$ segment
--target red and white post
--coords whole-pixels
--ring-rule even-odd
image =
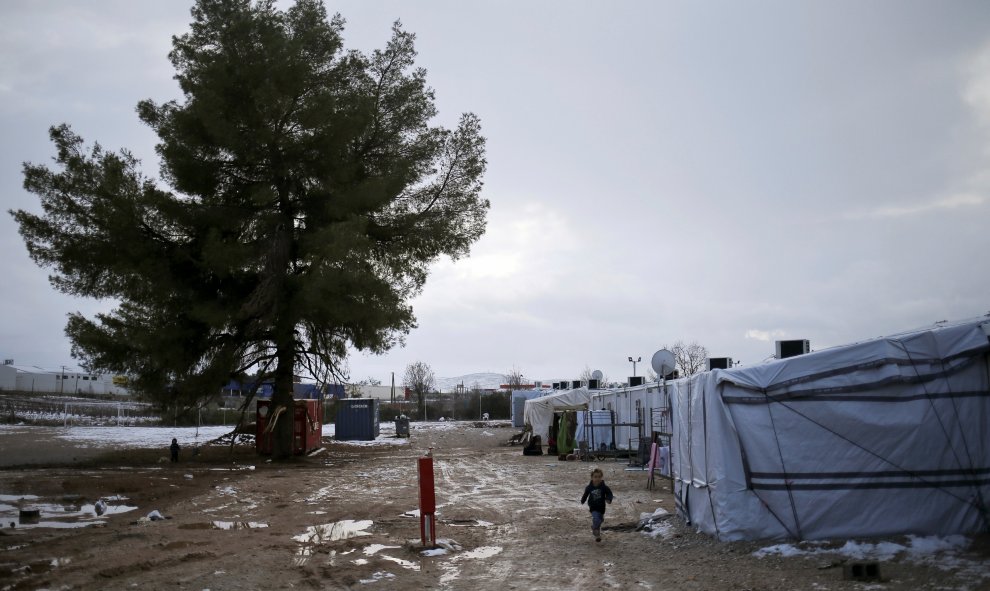
[[[421,537],[423,545],[431,548],[436,546],[435,515],[436,508],[434,478],[433,459],[430,455],[418,459],[419,489],[419,501],[421,528]]]

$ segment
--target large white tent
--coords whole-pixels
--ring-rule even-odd
[[[987,502],[990,498],[990,438],[985,434],[990,423],[990,318],[981,318],[825,350],[755,366],[713,371],[668,383],[674,410],[673,467],[678,511],[696,527],[723,540],[754,539],[817,539],[905,534],[942,535],[990,530]]]
[[[576,389],[568,390],[555,394],[525,401],[524,414],[524,423],[532,427],[532,433],[541,437],[545,442],[555,411],[572,410],[587,410],[591,395],[587,388],[582,387]]]
[[[550,394],[550,391],[538,390],[512,390],[510,400],[511,415],[512,427],[521,428],[525,425],[524,419],[525,402],[531,399],[541,397]]]

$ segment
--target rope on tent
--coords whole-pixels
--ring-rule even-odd
[[[759,500],[761,504],[789,535],[793,539],[800,541],[802,541],[795,532],[791,530],[781,517],[773,510],[772,506],[755,491],[751,489],[750,491]]]
[[[965,504],[969,504],[968,500],[956,494],[949,490],[944,489],[939,483],[925,479],[923,475],[909,469],[902,467],[891,460],[868,448],[852,440],[848,437],[826,426],[781,400],[775,399],[772,395],[768,395],[768,399],[780,405],[813,424],[871,455],[895,468],[896,470],[930,486],[934,489],[944,493]]]
[[[990,517],[987,512],[987,506],[984,499],[981,487],[978,483],[977,476],[965,432],[959,429],[967,463],[964,464],[955,447],[951,443],[949,432],[935,404],[934,398],[923,381],[919,382],[929,402],[930,407],[937,420],[958,468],[968,471],[972,479],[978,504],[976,508],[983,520],[985,528],[990,530]],[[892,343],[896,344],[904,352],[914,369],[916,377],[921,378],[918,366],[914,363],[908,347],[901,340],[893,339]],[[947,376],[945,369],[945,360],[939,360],[948,393],[952,394],[953,390]],[[948,396],[958,424],[960,413],[954,397]]]
[[[688,491],[690,487],[683,478],[684,471],[682,455],[687,454],[675,453],[674,449],[674,426],[677,422],[674,413],[674,409],[673,400],[669,398],[671,411],[671,438],[670,442],[671,450],[671,466],[672,488],[675,498],[675,506],[679,506],[688,526],[692,525],[688,495]],[[673,460],[677,459],[677,468],[676,473],[673,467]],[[675,490],[675,486],[679,483],[679,490]],[[678,396],[681,394],[677,391]],[[666,382],[664,386],[666,389]]]
[[[747,490],[757,498],[761,504],[777,522],[788,534],[793,539],[798,539],[797,535],[774,510],[772,506],[762,497],[756,489],[752,487],[751,476],[751,470],[747,452],[738,436],[737,431],[737,442],[739,446],[743,468],[746,478]]]
[[[720,539],[720,531],[712,497],[708,474],[709,460],[709,454],[708,423],[707,402],[703,392],[702,393],[701,399],[702,405],[702,422],[704,442],[705,464],[706,473],[705,476],[705,482],[708,487],[707,496],[712,517],[712,522],[715,529],[716,539]]]
[[[794,525],[796,529],[796,536],[798,540],[803,540],[800,522],[793,493],[785,464],[778,434],[772,411],[772,405],[768,404],[767,409],[778,452],[782,472],[784,476],[784,482],[790,503]],[[781,522],[791,535],[795,534]],[[769,396],[764,390],[764,395]]]

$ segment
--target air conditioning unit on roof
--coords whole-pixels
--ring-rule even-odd
[[[707,367],[708,371],[715,369],[727,369],[733,367],[733,362],[732,358],[726,357],[716,357],[712,358],[707,358]]]
[[[776,343],[776,359],[782,359],[810,353],[810,340],[778,340]]]

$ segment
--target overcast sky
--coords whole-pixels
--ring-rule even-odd
[[[407,364],[424,360],[440,377],[518,369],[529,379],[577,379],[585,368],[600,369],[613,381],[633,375],[628,356],[643,357],[636,374],[646,373],[653,352],[677,341],[702,343],[713,354],[753,364],[772,356],[776,339],[809,339],[814,350],[990,312],[990,2],[876,1],[765,2],[397,1],[353,0],[326,4],[347,19],[346,46],[364,51],[384,47],[395,19],[417,35],[418,65],[427,69],[443,125],[452,126],[463,111],[478,114],[488,143],[484,196],[492,202],[487,231],[466,260],[438,262],[414,307],[420,326],[386,356],[351,355],[352,379],[401,377]],[[22,189],[22,162],[51,162],[48,126],[68,122],[88,143],[135,152],[148,175],[156,174],[155,135],[138,121],[134,108],[139,100],[180,98],[167,57],[172,36],[188,29],[190,2],[150,0],[25,0],[0,3],[0,288],[0,357],[49,368],[75,364],[63,331],[67,312],[105,310],[106,303],[73,299],[53,291],[46,270],[33,265],[7,209],[39,210],[37,198]]]

